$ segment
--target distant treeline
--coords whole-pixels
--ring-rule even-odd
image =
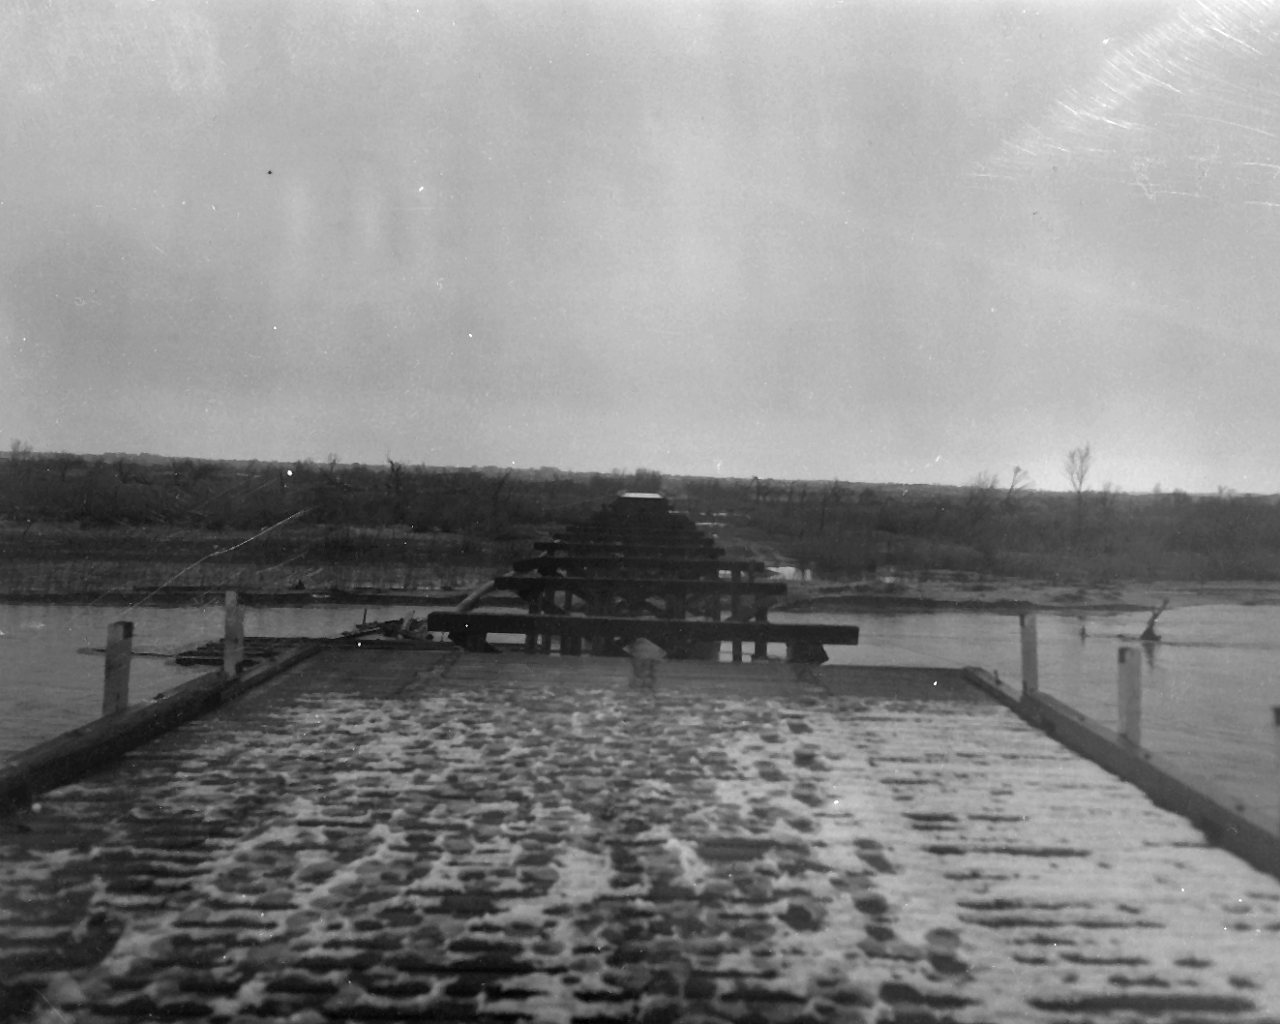
[[[947,570],[1098,582],[1114,579],[1280,579],[1280,505],[1275,498],[1231,495],[1125,494],[1110,488],[1059,493],[1000,487],[986,475],[968,487],[912,486],[684,477],[664,479],[656,470],[604,474],[494,468],[448,469],[400,464],[358,465],[304,461],[290,465],[38,454],[16,447],[0,463],[0,516],[8,521],[10,539],[30,523],[79,524],[81,528],[166,525],[204,531],[258,531],[295,515],[297,527],[325,528],[325,547],[375,555],[368,530],[399,529],[461,538],[458,557],[479,561],[515,552],[540,533],[591,514],[621,490],[664,490],[682,508],[713,527],[732,551],[757,545],[826,576],[857,576],[891,567],[900,571]]]
[[[1280,500],[1273,496],[1161,494],[1126,494],[1109,487],[1096,491],[1051,492],[999,487],[994,476],[984,476],[968,487],[868,486],[829,483],[756,481],[723,485],[717,481],[688,482],[688,492],[701,505],[737,510],[735,519],[790,553],[795,562],[831,577],[889,569],[917,571],[944,570],[1097,583],[1117,579],[1280,579]]]
[[[78,522],[84,527],[168,525],[224,530],[259,530],[297,513],[305,524],[359,527],[407,526],[418,532],[460,533],[500,539],[516,528],[585,517],[624,488],[638,489],[662,486],[659,474],[641,470],[631,474],[563,474],[548,470],[450,469],[407,465],[391,461],[377,466],[302,461],[291,464],[148,459],[145,463],[122,457],[87,457],[65,454],[35,454],[14,449],[0,465],[0,514],[16,522]]]

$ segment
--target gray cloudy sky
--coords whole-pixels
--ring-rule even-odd
[[[1021,464],[1041,487],[1062,487],[1065,451],[1090,441],[1097,482],[1133,489],[1280,491],[1280,289],[1280,9],[1273,3],[716,0],[507,0],[475,2],[56,0],[0,6],[0,433],[49,449],[268,459],[321,458],[602,469],[647,466],[678,473],[956,483]]]

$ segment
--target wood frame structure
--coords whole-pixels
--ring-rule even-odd
[[[784,581],[761,578],[767,570],[761,561],[723,559],[724,550],[659,494],[623,494],[587,521],[534,544],[540,555],[515,561],[512,572],[495,578],[490,589],[513,592],[527,605],[526,615],[459,610],[429,614],[427,629],[449,633],[450,639],[469,650],[486,651],[490,634],[524,634],[526,650],[567,654],[621,654],[628,645],[642,638],[661,647],[668,657],[715,658],[721,642],[731,642],[733,661],[742,661],[744,642],[753,644],[753,658],[766,658],[768,642],[788,644],[788,660],[815,662],[827,661],[823,644],[857,644],[858,627],[769,623],[768,609],[787,592]]]

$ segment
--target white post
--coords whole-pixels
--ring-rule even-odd
[[[1141,659],[1139,649],[1134,647],[1120,647],[1118,655],[1118,688],[1119,732],[1122,737],[1135,745],[1141,745]]]
[[[133,623],[125,621],[119,621],[109,625],[106,646],[102,713],[104,717],[127,709],[129,701],[129,681],[132,646]]]
[[[225,623],[223,669],[225,675],[230,678],[236,675],[240,664],[244,659],[244,638],[243,607],[239,604],[237,592],[227,590],[225,598]]]
[[[1024,695],[1038,693],[1038,665],[1036,616],[1034,612],[1020,614],[1021,640],[1022,687]]]

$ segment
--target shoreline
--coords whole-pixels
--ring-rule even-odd
[[[933,577],[922,582],[914,581],[835,584],[815,580],[789,584],[789,596],[774,607],[787,612],[892,611],[1077,612],[1150,612],[1168,601],[1168,608],[1221,604],[1245,606],[1280,605],[1280,582],[1234,581],[1127,581],[1095,587],[1075,586],[1011,578],[993,578],[980,581]]]
[[[975,580],[931,577],[923,581],[866,582],[788,581],[788,594],[771,607],[784,612],[898,611],[1061,612],[1149,612],[1167,601],[1170,608],[1218,604],[1247,606],[1280,605],[1280,582],[1232,581],[1188,581],[1126,582],[1093,587],[1081,587],[1012,578]],[[235,590],[245,604],[260,607],[290,607],[311,605],[449,607],[466,598],[472,588],[321,587],[302,589],[254,588],[229,583],[211,585],[176,585],[154,590],[146,587],[77,589],[59,592],[0,591],[0,604],[78,604],[115,603],[175,607],[197,604],[221,604],[226,590]],[[524,607],[514,596],[494,594],[483,601],[486,606]]]
[[[65,605],[122,603],[132,606],[183,607],[194,605],[222,605],[227,590],[236,591],[241,604],[254,607],[348,606],[353,607],[377,605],[451,608],[468,596],[471,590],[401,590],[371,589],[366,591],[335,588],[327,590],[301,591],[257,590],[233,585],[222,587],[175,587],[153,592],[143,589],[69,592],[56,594],[0,593],[0,604],[32,603]],[[503,595],[498,595],[485,602],[494,606],[524,607],[516,598],[504,599]]]

